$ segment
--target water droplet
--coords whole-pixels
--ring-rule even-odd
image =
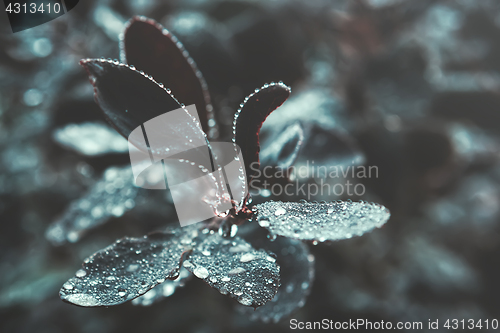
[[[80,278],[86,276],[87,274],[87,273],[84,269],[80,269],[76,272],[75,276]]]
[[[244,273],[246,271],[245,268],[241,267],[237,267],[233,269],[228,272],[228,275],[236,275],[242,273]]]
[[[234,225],[231,225],[230,233],[230,237],[235,237],[238,231],[238,226],[236,224],[232,224]]]
[[[130,264],[127,268],[126,270],[129,272],[133,272],[137,270],[139,267],[139,265],[137,264]]]
[[[256,259],[255,255],[251,253],[246,253],[242,255],[240,259],[240,262],[249,262]]]
[[[254,299],[249,296],[245,296],[240,299],[237,301],[243,305],[247,306],[251,306],[253,301],[253,300]]]
[[[275,241],[277,237],[276,234],[269,233],[267,236],[267,237],[271,242]]]
[[[286,210],[283,208],[282,207],[278,208],[275,212],[275,215],[278,216],[286,214]]]
[[[67,282],[63,284],[63,287],[68,290],[69,290],[73,289],[73,285],[71,283]]]
[[[95,306],[99,305],[99,301],[94,297],[90,295],[84,294],[78,293],[80,294],[72,294],[64,296],[64,299],[71,303],[82,306],[87,307]]]
[[[43,100],[43,94],[37,89],[30,89],[25,92],[23,96],[23,100],[25,104],[32,107],[37,106],[41,104]]]
[[[209,275],[209,273],[207,269],[201,266],[197,266],[193,271],[193,274],[197,277],[201,279],[204,279],[208,277]]]
[[[269,227],[270,225],[270,221],[268,219],[262,218],[258,221],[258,222],[260,226],[266,228],[264,227]]]

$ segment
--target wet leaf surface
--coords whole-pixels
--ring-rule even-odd
[[[279,268],[274,257],[264,250],[256,250],[248,243],[239,237],[231,238],[224,238],[217,233],[207,238],[195,248],[188,260],[184,261],[183,265],[197,277],[203,280],[212,287],[237,300],[240,304],[256,308],[265,304],[275,296],[280,285]]]
[[[198,227],[184,227],[150,234],[141,238],[124,238],[104,249],[99,251],[85,260],[81,268],[75,273],[75,277],[68,280],[60,290],[60,298],[67,302],[84,307],[111,306],[123,303],[144,294],[152,288],[168,279],[174,279],[178,277],[179,273],[181,258],[184,252],[190,250],[194,240],[198,235]]]
[[[285,102],[290,95],[291,88],[280,82],[281,83],[273,83],[264,85],[261,89],[256,89],[254,93],[245,98],[244,104],[240,104],[240,108],[235,115],[233,130],[234,140],[241,149],[247,173],[247,179],[252,179],[255,175],[255,171],[250,167],[252,163],[259,162],[259,152],[260,150],[259,137],[260,128],[268,115]]]
[[[130,167],[121,168],[111,167],[105,171],[103,176],[89,191],[86,195],[75,201],[73,201],[59,219],[50,225],[46,232],[47,239],[57,246],[69,242],[76,242],[84,235],[86,231],[94,228],[104,223],[111,217],[118,217],[123,215],[127,211],[135,207],[136,203],[135,200],[138,194],[138,188],[133,185],[133,177]]]
[[[282,132],[268,139],[269,143],[260,153],[260,159],[262,164],[266,166],[276,166],[284,169],[292,166],[295,162],[304,142],[304,130],[299,122],[288,127]]]
[[[242,228],[239,235],[251,243],[254,248],[259,249],[263,249],[277,255],[277,262],[280,267],[280,274],[281,286],[274,298],[263,306],[254,310],[244,307],[239,307],[238,310],[247,315],[253,320],[261,320],[267,323],[272,322],[276,323],[283,318],[288,316],[296,310],[304,305],[309,294],[314,280],[314,268],[315,258],[310,252],[308,246],[301,241],[282,237],[278,237],[273,241],[269,240],[266,236],[267,231],[254,224],[247,228],[252,230],[248,233]]]
[[[323,242],[346,239],[361,235],[383,225],[390,217],[389,211],[384,207],[378,204],[362,202],[340,201],[328,203],[304,202],[289,202],[270,201],[256,205],[258,210],[257,219],[259,225],[269,230],[271,234],[290,238]]]
[[[192,278],[192,274],[183,267],[182,266],[179,273],[179,277],[174,280],[168,280],[158,285],[141,296],[132,300],[132,305],[149,306],[166,298],[174,294],[178,287],[183,287],[188,280]]]
[[[93,123],[89,122],[88,123],[78,124],[70,124],[62,128],[56,130],[53,134],[54,140],[64,147],[71,149],[85,156],[97,156],[112,153],[128,153],[128,142],[114,130],[104,124],[97,122]]]
[[[122,61],[134,66],[148,74],[153,76],[156,81],[160,82],[170,89],[180,103],[187,105],[195,104],[198,112],[203,130],[208,134],[210,127],[215,128],[212,112],[213,108],[210,101],[210,97],[206,83],[192,58],[188,54],[181,42],[166,29],[153,20],[142,17],[135,17],[127,24],[121,45],[121,53]]]

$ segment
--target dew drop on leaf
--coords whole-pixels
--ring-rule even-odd
[[[201,266],[197,266],[193,271],[193,274],[197,277],[201,279],[204,279],[208,277],[209,275],[209,273],[207,269]]]
[[[125,238],[118,241],[104,249],[95,253],[84,262],[83,268],[78,270],[73,278],[69,279],[60,290],[60,297],[65,301],[81,306],[91,307],[96,306],[108,306],[120,304],[133,299],[143,294],[166,279],[175,279],[179,276],[180,262],[182,255],[190,246],[185,244],[187,239],[193,241],[198,235],[197,227],[193,226],[173,229],[163,232],[157,232],[141,238]],[[73,285],[71,289],[67,288],[68,284]]]
[[[390,217],[389,211],[384,207],[374,203],[342,201],[327,203],[297,202],[280,202],[270,201],[256,205],[258,211],[257,218],[259,225],[269,230],[270,234],[304,240],[319,241],[319,242],[339,240],[361,235],[383,225]],[[260,219],[259,216],[266,216]]]
[[[261,306],[273,298],[279,288],[279,268],[275,262],[271,262],[266,259],[269,255],[266,251],[253,249],[250,244],[238,237],[227,239],[215,233],[210,235],[193,249],[188,261],[184,261],[184,266],[196,276],[202,279],[212,287],[218,290],[223,294],[227,294],[243,305],[256,307]],[[203,251],[208,251],[213,255],[209,256],[203,255]],[[244,251],[233,251],[236,249],[244,249]]]

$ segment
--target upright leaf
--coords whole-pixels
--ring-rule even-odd
[[[156,81],[162,83],[173,92],[178,101],[187,105],[195,104],[200,118],[201,126],[208,135],[210,128],[215,128],[215,122],[213,118],[211,101],[206,82],[195,63],[179,40],[166,29],[153,20],[142,17],[135,17],[128,22],[121,41],[121,57],[123,61],[153,76]]]
[[[95,98],[110,123],[135,146],[143,151],[148,151],[148,147],[143,137],[135,135],[129,138],[130,133],[146,122],[154,118],[182,107],[177,100],[167,91],[165,87],[158,83],[151,77],[137,70],[132,66],[128,66],[115,61],[100,59],[87,59],[80,62],[87,71],[95,91]],[[167,149],[170,155],[180,153],[200,146],[202,142],[206,142],[206,138],[196,120],[184,108],[184,112],[176,112],[175,122],[166,121],[161,118],[153,124],[154,133],[146,132],[149,138],[153,137],[162,139],[161,144],[151,148],[152,154],[161,156]]]
[[[250,181],[256,174],[255,170],[259,165],[259,153],[260,149],[259,138],[260,129],[263,123],[269,114],[285,102],[290,95],[292,89],[281,82],[277,83],[265,84],[261,89],[256,89],[255,92],[246,97],[244,103],[240,104],[240,108],[235,115],[233,126],[233,130],[234,136],[233,140],[241,149],[247,173],[247,179]]]

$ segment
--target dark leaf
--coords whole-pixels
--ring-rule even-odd
[[[76,272],[76,276],[68,280],[60,290],[60,296],[64,301],[85,307],[108,306],[120,304],[144,294],[152,288],[168,279],[174,279],[178,277],[182,256],[185,251],[191,250],[193,241],[198,235],[198,227],[192,226],[161,232],[157,232],[141,238],[125,238],[98,252],[85,260],[81,269]]]
[[[260,155],[261,163],[267,166],[275,166],[284,169],[291,167],[295,162],[304,141],[304,132],[300,122],[287,127],[280,133],[268,139],[269,144],[261,151]]]
[[[189,280],[193,275],[182,266],[179,273],[179,277],[174,280],[167,280],[153,288],[143,295],[139,297],[132,300],[132,305],[148,306],[160,301],[167,297],[173,295],[177,288],[184,286],[187,280]]]
[[[314,256],[310,253],[307,245],[300,241],[288,238],[278,237],[273,242],[266,237],[266,231],[254,224],[250,224],[251,232],[246,234],[245,229],[241,228],[239,235],[251,243],[254,248],[263,249],[269,252],[274,252],[277,256],[277,262],[280,267],[280,275],[281,285],[275,297],[269,302],[254,311],[245,307],[240,307],[239,310],[253,319],[259,319],[265,322],[276,322],[289,315],[295,310],[305,304],[306,299],[310,292],[314,278],[314,264],[315,260]]]
[[[143,136],[135,135],[129,138],[130,133],[147,121],[171,111],[181,108],[177,100],[160,84],[147,75],[117,61],[98,59],[87,59],[80,62],[84,66],[88,73],[95,90],[95,98],[111,124],[135,146],[146,153],[148,148]],[[159,145],[152,146],[151,151],[154,156],[165,154],[167,148],[170,156],[200,146],[194,143],[206,142],[206,138],[194,118],[184,108],[184,112],[176,112],[175,121],[165,121],[163,117],[151,123],[153,130],[147,132],[149,140],[153,137],[161,141]]]
[[[290,95],[291,88],[282,83],[273,83],[264,85],[261,89],[256,89],[255,92],[246,97],[244,103],[240,104],[240,108],[235,115],[233,130],[234,136],[233,140],[241,149],[247,173],[247,179],[250,180],[255,176],[256,172],[252,170],[251,165],[255,170],[259,162],[259,153],[260,149],[259,140],[259,134],[261,126],[269,114],[285,102]]]
[[[255,250],[249,243],[238,237],[227,239],[215,234],[207,238],[194,249],[188,260],[184,261],[183,265],[197,277],[203,280],[223,294],[227,294],[245,306],[251,306],[255,308],[263,305],[275,296],[280,285],[279,268],[276,263],[276,259],[263,250]]]
[[[275,235],[298,239],[324,242],[351,238],[355,236],[361,236],[377,227],[381,227],[390,217],[389,211],[384,207],[378,204],[362,202],[340,201],[328,203],[305,202],[291,202],[270,201],[256,205],[258,210],[257,219],[258,223]]]
[[[121,56],[123,61],[153,76],[156,81],[162,83],[173,92],[178,101],[187,105],[195,104],[198,112],[203,130],[208,134],[210,127],[215,127],[212,111],[213,109],[206,83],[201,73],[181,42],[166,29],[153,20],[142,17],[135,17],[127,23],[121,45]]]
[[[49,226],[46,232],[47,239],[57,246],[69,242],[77,242],[87,231],[96,227],[104,223],[112,216],[119,217],[136,205],[135,200],[138,194],[138,188],[133,185],[133,177],[130,167],[121,168],[111,167],[105,171],[102,178],[92,187],[88,193],[81,198],[72,202],[59,219]]]

